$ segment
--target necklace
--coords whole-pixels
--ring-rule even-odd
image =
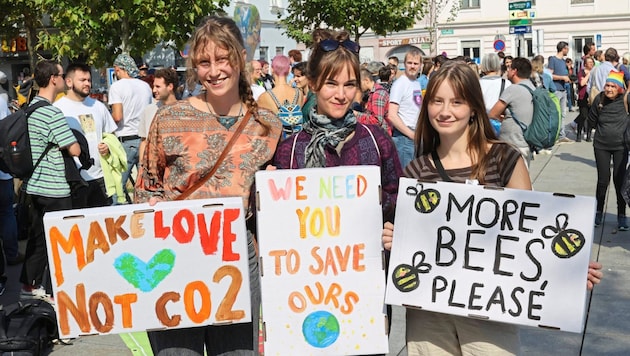
[[[241,102],[240,105],[238,116],[220,115],[214,112],[211,108],[207,99],[207,97],[205,97],[206,106],[207,106],[209,112],[217,117],[218,122],[227,129],[229,129],[237,122],[239,118],[243,116],[243,105]]]

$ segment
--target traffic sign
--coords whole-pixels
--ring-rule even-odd
[[[516,19],[514,20],[510,20],[509,22],[509,26],[521,26],[530,25],[532,24],[532,20],[530,19]]]
[[[493,44],[493,49],[494,47],[495,51],[503,51],[505,48],[505,42],[502,40],[499,39],[495,40]]]
[[[530,9],[531,7],[531,1],[519,1],[515,2],[510,2],[509,5],[509,9],[510,11],[515,10],[521,10]]]
[[[510,11],[509,14],[510,20],[519,19],[524,19],[522,18],[528,19],[535,18],[536,14],[535,10],[513,10],[515,11]]]
[[[509,30],[510,32],[508,33],[513,34],[520,34],[531,33],[532,31],[532,27],[529,25],[525,26],[511,26]]]

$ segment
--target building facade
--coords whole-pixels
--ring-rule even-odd
[[[523,1],[503,0],[452,0],[444,1],[428,0],[433,3],[440,2],[444,11],[437,16],[435,36],[435,50],[431,51],[431,36],[427,28],[432,26],[425,20],[418,21],[414,28],[384,37],[366,33],[361,39],[362,50],[373,54],[373,60],[385,61],[389,55],[398,55],[400,60],[410,45],[419,48],[426,56],[444,53],[449,57],[462,55],[477,59],[481,58],[485,53],[503,51],[506,55],[530,57],[540,54],[546,57],[556,54],[556,44],[560,41],[567,41],[570,45],[569,57],[578,60],[582,55],[582,46],[588,42],[594,42],[599,50],[614,47],[621,54],[630,50],[630,0],[535,0]],[[448,11],[455,1],[462,2],[453,21],[447,23]],[[514,35],[514,31],[523,33]]]

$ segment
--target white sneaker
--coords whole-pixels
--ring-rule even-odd
[[[43,300],[53,305],[55,304],[54,299],[51,295],[46,293],[45,289],[41,286],[35,288],[28,288],[22,287],[20,294],[20,300],[29,300],[36,299]]]

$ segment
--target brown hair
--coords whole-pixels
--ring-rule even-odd
[[[488,118],[478,77],[468,65],[454,61],[450,61],[443,64],[440,68],[432,77],[428,84],[415,132],[415,149],[417,157],[435,151],[440,143],[439,133],[431,126],[428,110],[428,106],[434,98],[439,88],[443,83],[448,82],[456,95],[466,102],[470,107],[473,115],[470,119],[468,134],[468,145],[467,150],[473,162],[471,177],[483,184],[490,158],[487,154],[487,147],[489,143],[496,144],[501,143],[496,137]]]
[[[252,115],[264,128],[264,135],[268,134],[271,127],[270,124],[259,118],[258,111],[258,105],[254,99],[248,75],[245,70],[246,59],[243,54],[244,48],[244,42],[239,29],[235,22],[231,18],[214,16],[208,16],[203,20],[201,25],[196,29],[190,40],[190,54],[187,60],[187,66],[190,68],[195,68],[201,55],[203,54],[207,45],[211,42],[215,43],[219,47],[228,51],[228,59],[231,66],[239,71],[239,95],[241,100],[252,113]],[[191,87],[197,82],[196,72],[192,72],[194,74]],[[188,84],[191,84],[191,78],[189,73]]]
[[[307,78],[313,90],[317,91],[321,89],[327,79],[335,76],[348,67],[353,71],[357,80],[360,80],[360,66],[358,54],[354,53],[340,44],[349,38],[349,33],[345,31],[335,32],[320,29],[316,29],[313,33],[313,45],[311,50],[311,54],[307,63]],[[336,50],[326,51],[320,47],[319,43],[326,39],[332,39],[340,42],[339,46]]]

